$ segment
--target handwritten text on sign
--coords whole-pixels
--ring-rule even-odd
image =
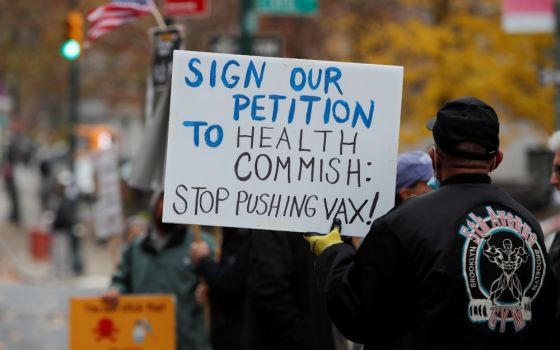
[[[366,235],[372,220],[391,209],[394,200],[396,161],[403,72],[401,67],[258,57],[175,51],[174,58],[165,185],[164,221],[170,222],[294,231],[326,231],[335,216],[343,221],[343,233],[350,235]]]
[[[120,298],[117,306],[113,307],[98,297],[87,297],[71,298],[69,302],[69,349],[90,350],[147,350],[151,349],[166,350],[176,350],[176,321],[175,298],[170,295],[127,295]]]

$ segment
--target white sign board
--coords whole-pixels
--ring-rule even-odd
[[[96,200],[93,206],[94,229],[96,238],[101,239],[106,239],[114,235],[119,235],[123,233],[124,229],[120,183],[120,179],[118,169],[118,158],[117,149],[115,147],[100,151],[94,157],[95,164],[96,184]]]
[[[165,184],[164,222],[307,232],[327,232],[335,216],[342,220],[342,230],[345,235],[364,236],[375,218],[387,212],[394,205],[396,168],[403,74],[403,67],[219,54],[185,51],[174,51]]]

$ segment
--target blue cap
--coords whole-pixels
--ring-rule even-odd
[[[404,188],[408,188],[420,181],[427,181],[433,176],[432,161],[428,154],[422,151],[410,151],[402,154],[398,156],[397,167],[396,192],[398,192]]]

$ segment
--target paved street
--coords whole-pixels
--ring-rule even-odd
[[[83,289],[70,285],[59,284],[50,286],[0,282],[0,350],[58,350],[67,349],[67,333],[68,329],[67,318],[68,305],[67,301],[70,296],[99,294],[99,290]]]
[[[93,237],[88,220],[87,208],[81,209],[84,220],[82,227],[82,254],[84,262],[84,274],[80,276],[62,275],[55,270],[51,259],[37,260],[31,253],[31,230],[38,221],[40,213],[37,194],[38,186],[38,175],[34,168],[19,167],[17,172],[18,190],[21,202],[22,222],[19,228],[7,222],[9,206],[3,186],[0,186],[0,350],[67,350],[67,304],[69,296],[88,295],[98,295],[107,285],[109,276],[113,268],[113,263],[108,244],[98,244]]]

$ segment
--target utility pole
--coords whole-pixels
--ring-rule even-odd
[[[69,121],[69,140],[71,160],[71,167],[73,172],[74,160],[74,155],[76,147],[76,139],[74,135],[74,126],[78,123],[79,119],[78,113],[79,95],[79,73],[80,75],[79,62],[77,61],[69,62],[68,78],[69,76],[68,85],[68,91]]]
[[[79,120],[78,109],[80,92],[79,89],[80,88],[79,79],[80,73],[79,60],[72,60],[68,62],[68,106],[69,120],[68,118],[69,126],[69,141],[70,163],[71,171],[74,172],[74,161],[76,145],[76,139],[74,135],[74,128]],[[78,6],[79,0],[69,0],[69,11],[76,10]]]
[[[240,18],[241,36],[240,41],[241,54],[248,55],[252,55],[252,35],[250,25],[252,24],[249,22],[255,18],[250,17],[253,15],[253,4],[254,0],[240,0]]]

